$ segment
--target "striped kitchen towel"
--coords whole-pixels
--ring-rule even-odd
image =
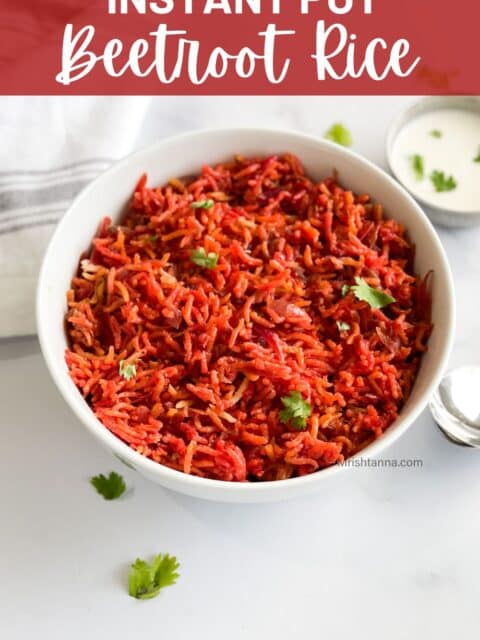
[[[132,150],[148,107],[148,97],[1,97],[0,103],[0,337],[35,334],[34,306],[36,281],[42,256],[54,227],[78,192],[113,161]]]

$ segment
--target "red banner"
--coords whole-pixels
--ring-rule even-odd
[[[480,83],[476,54],[480,11],[475,0],[402,0],[91,0],[87,3],[83,0],[1,0],[0,41],[0,94],[170,94],[241,95],[264,94],[291,95],[349,94],[479,94]]]

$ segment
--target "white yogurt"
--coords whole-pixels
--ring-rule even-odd
[[[415,196],[429,204],[441,208],[464,213],[480,211],[480,162],[473,162],[480,152],[480,114],[464,109],[445,108],[423,113],[404,126],[397,135],[392,147],[391,160],[392,168],[397,177]],[[434,170],[443,171],[446,177],[453,176],[458,186],[451,191],[437,192],[430,178]],[[412,156],[417,154],[423,158],[424,176],[422,180],[418,179],[412,166]],[[439,131],[442,137],[434,137],[431,131]]]

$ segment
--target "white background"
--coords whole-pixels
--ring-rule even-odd
[[[167,492],[138,476],[102,451],[70,412],[56,390],[43,363],[36,338],[0,342],[0,636],[6,640],[34,639],[65,640],[147,638],[190,640],[288,639],[337,637],[398,640],[429,637],[438,640],[478,636],[480,624],[480,452],[451,445],[437,431],[427,412],[386,455],[397,458],[422,458],[424,467],[414,470],[350,470],[332,479],[313,497],[280,504],[231,506],[204,502]],[[156,98],[137,145],[192,128],[230,124],[279,125],[321,135],[333,122],[341,121],[353,131],[354,149],[384,167],[384,140],[389,121],[412,98]],[[480,230],[438,230],[454,271],[459,312],[455,346],[450,365],[475,362],[479,359]],[[159,551],[176,554],[182,566],[179,584],[164,590],[156,600],[138,601],[128,597],[126,583],[129,564],[138,556],[148,559]],[[113,469],[122,472],[132,490],[123,500],[107,503],[90,488],[88,477]]]

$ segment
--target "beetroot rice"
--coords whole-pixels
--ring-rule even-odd
[[[330,178],[316,184],[306,177],[297,157],[286,155],[255,159],[241,158],[214,167],[204,166],[199,176],[185,181],[174,179],[161,188],[148,188],[145,175],[137,186],[128,212],[118,226],[105,217],[87,255],[83,256],[68,293],[67,329],[70,348],[65,353],[70,375],[101,423],[133,449],[159,463],[197,476],[232,481],[278,480],[304,475],[340,462],[369,445],[393,423],[410,392],[431,330],[427,283],[414,275],[412,268],[414,251],[400,223],[383,217],[382,205],[372,203],[368,195],[355,195]],[[280,420],[281,398],[297,390],[313,408],[304,431]],[[343,287],[354,284],[356,275],[397,300],[383,309],[374,309]],[[218,256],[216,268],[204,268],[191,261],[194,250]],[[120,371],[131,364],[135,373],[128,381]],[[193,208],[191,204],[214,200],[212,208]]]

